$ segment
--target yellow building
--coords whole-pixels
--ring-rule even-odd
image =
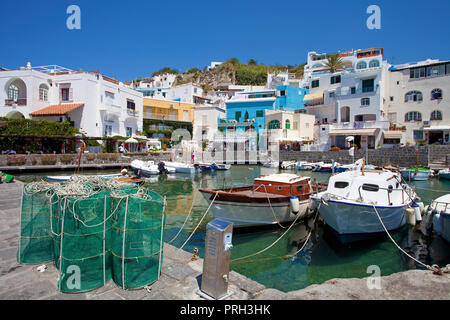
[[[164,100],[144,97],[143,102],[144,119],[168,120],[173,121],[178,121],[189,122],[193,123],[194,119],[194,110],[195,104],[185,103],[174,101],[168,100]]]

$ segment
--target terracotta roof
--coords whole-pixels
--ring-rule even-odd
[[[84,104],[66,104],[62,105],[52,105],[36,111],[30,114],[32,116],[51,116],[64,115],[80,107],[84,106]]]

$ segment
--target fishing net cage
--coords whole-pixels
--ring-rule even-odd
[[[59,273],[58,290],[69,293],[86,292],[100,287],[112,279],[122,289],[138,289],[159,280],[163,256],[163,240],[166,217],[165,210],[165,199],[155,192],[133,185],[114,184],[103,186],[86,181],[74,187],[74,183],[60,184],[36,183],[25,185],[23,190],[20,229],[20,238],[17,259],[20,264],[38,264],[54,262]]]

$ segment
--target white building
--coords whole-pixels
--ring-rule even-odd
[[[384,98],[384,112],[389,120],[395,127],[404,129],[404,139],[405,143],[412,144],[419,142],[450,144],[450,61],[429,60],[416,63],[392,66],[387,73],[386,80],[386,88]]]
[[[27,67],[14,70],[0,71],[0,116],[15,118],[31,118],[40,120],[61,121],[68,120],[77,128],[88,136],[94,137],[119,135],[124,136],[131,136],[142,129],[143,117],[142,113],[143,97],[141,93],[127,87],[117,80],[105,76],[97,72],[80,72],[57,66],[33,67],[28,63]]]
[[[193,135],[193,140],[196,141],[199,146],[201,146],[203,141],[209,143],[213,141],[218,132],[218,122],[222,120],[226,122],[226,109],[217,105],[196,105],[194,112]]]
[[[266,126],[272,139],[281,143],[299,143],[314,141],[314,132],[315,116],[303,113],[297,113],[292,111],[272,110],[265,110],[265,116]],[[272,129],[270,124],[275,122],[276,120],[280,125],[279,127]]]
[[[169,88],[167,92],[166,99],[185,103],[200,104],[211,103],[212,98],[207,96],[202,87],[200,85],[189,83]]]
[[[389,122],[385,121],[382,111],[383,106],[385,67],[387,63],[383,61],[383,49],[366,49],[347,51],[339,54],[344,63],[343,68],[331,74],[326,66],[327,54],[319,55],[313,51],[308,54],[308,62],[305,68],[303,87],[310,89],[310,94],[304,97],[307,113],[315,115],[316,119],[320,124],[331,126],[327,128],[320,128],[321,131],[328,132],[327,141],[322,140],[326,136],[322,134],[315,135],[321,140],[316,143],[326,149],[334,145],[343,148],[348,147],[345,138],[350,135],[355,137],[354,143],[363,148],[374,148],[383,145],[383,133],[389,130]]]
[[[210,65],[206,67],[207,71],[210,71],[214,69],[218,66],[222,64],[223,62],[212,61]]]
[[[287,70],[286,72],[272,73],[268,73],[267,78],[267,88],[276,88],[277,86],[284,85],[288,85],[296,87],[301,87],[303,83],[304,83],[303,78],[296,78],[296,75],[293,73],[289,73]]]

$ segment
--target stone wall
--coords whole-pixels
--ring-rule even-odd
[[[78,157],[76,154],[49,154],[45,155],[39,154],[24,155],[20,154],[21,155],[0,155],[0,167],[10,167],[33,166],[53,166],[76,165]],[[83,154],[81,164],[129,164],[132,160],[137,159],[148,161],[150,160],[156,163],[170,160],[170,152],[154,152],[147,154],[123,154],[115,153],[109,154],[105,153],[93,154]]]

